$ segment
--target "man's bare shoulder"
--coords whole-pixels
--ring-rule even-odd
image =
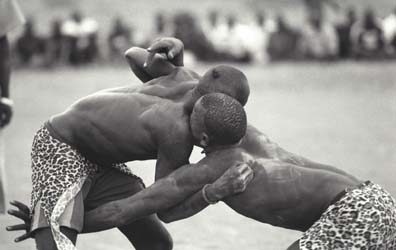
[[[237,147],[232,147],[234,148],[225,149],[216,151],[209,154],[204,158],[198,162],[197,166],[208,166],[212,168],[220,169],[224,171],[235,164],[240,163],[248,163],[253,159],[243,148]]]
[[[166,144],[174,142],[188,142],[192,141],[189,124],[189,115],[186,113],[183,105],[179,103],[164,99],[154,105],[146,112],[142,115],[142,119],[147,126],[152,130],[154,134],[157,138],[158,143],[166,143]]]

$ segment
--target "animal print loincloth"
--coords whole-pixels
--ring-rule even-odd
[[[379,186],[370,182],[366,182],[365,184],[358,188],[348,192],[338,201],[328,207],[328,208],[317,222],[305,232],[300,240],[300,249],[305,250],[309,249],[328,250],[348,250],[353,249],[372,250],[396,250],[396,202],[392,196]]]
[[[39,200],[45,216],[51,226],[51,229],[59,250],[76,249],[70,240],[59,231],[59,219],[68,203],[73,199],[80,190],[86,178],[97,171],[98,166],[87,159],[76,150],[67,144],[53,137],[44,125],[36,134],[33,141],[31,156],[32,166],[32,184],[33,188],[31,196],[31,211],[33,211]],[[112,164],[113,167],[124,173],[135,177],[125,164]]]

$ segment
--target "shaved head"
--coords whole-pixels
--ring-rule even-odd
[[[246,114],[241,104],[233,98],[227,95],[219,93],[211,93],[205,95],[198,100],[195,105],[191,116],[190,123],[193,135],[196,141],[200,141],[204,132],[207,136],[210,144],[222,145],[226,145],[238,143],[243,137],[246,131],[247,121]]]
[[[225,94],[230,96],[235,99],[244,106],[247,102],[250,92],[248,81],[245,75],[239,70],[233,67],[225,65],[220,65],[212,68],[208,70],[200,80],[197,89],[198,93],[202,96],[206,94],[217,92]]]

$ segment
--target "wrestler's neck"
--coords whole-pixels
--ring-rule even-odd
[[[219,151],[226,150],[239,147],[241,143],[241,141],[238,141],[240,142],[234,144],[222,145],[217,144],[206,146],[208,147],[203,147],[203,149],[202,153],[206,153],[204,154],[208,155],[215,152]]]
[[[193,88],[185,94],[181,101],[183,102],[184,109],[189,113],[191,113],[196,102],[201,96],[199,95],[198,94],[195,88]]]

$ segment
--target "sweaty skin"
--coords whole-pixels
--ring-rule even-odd
[[[156,179],[166,175],[176,168],[187,163],[193,146],[188,123],[189,115],[186,109],[186,103],[191,96],[194,88],[199,80],[199,75],[183,67],[177,67],[157,57],[161,64],[167,63],[168,72],[160,72],[160,76],[150,80],[146,76],[144,85],[137,87],[123,87],[101,91],[79,100],[64,112],[51,118],[50,123],[59,136],[75,147],[89,159],[94,162],[102,164],[120,163],[135,160],[157,159]],[[140,53],[142,58],[147,57],[147,53],[141,49]],[[146,72],[152,72],[156,62]]]
[[[247,217],[276,226],[301,231],[305,231],[317,220],[337,194],[346,188],[356,186],[360,181],[352,176],[340,170],[330,166],[319,164],[287,152],[268,140],[268,138],[253,127],[249,126],[245,136],[239,145],[212,151],[208,149],[206,157],[196,164],[183,166],[146,189],[131,197],[106,204],[85,214],[85,221],[95,221],[95,225],[88,223],[84,224],[84,230],[103,229],[115,224],[120,225],[130,222],[150,214],[160,212],[166,214],[165,221],[169,222],[189,217],[203,209],[208,205],[202,198],[201,188],[206,184],[215,182],[221,176],[232,166],[241,162],[250,165],[254,173],[254,177],[243,193],[223,198],[225,203],[237,212]]]

